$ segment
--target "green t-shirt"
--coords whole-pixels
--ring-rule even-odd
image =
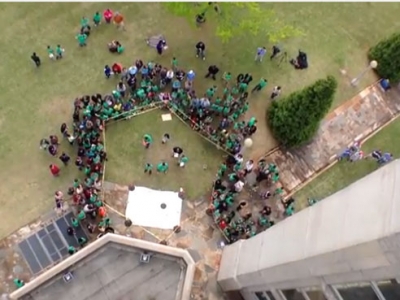
[[[71,225],[74,227],[78,227],[79,225],[79,221],[77,219],[73,218],[71,218]]]
[[[249,120],[248,125],[249,126],[251,127],[254,126],[256,122],[256,118],[254,117],[253,117]]]
[[[213,97],[215,93],[215,90],[212,88],[210,88],[206,91],[206,95],[209,97]]]
[[[239,92],[238,88],[235,86],[233,87],[232,88],[231,93],[234,95],[238,94]]]
[[[260,87],[263,88],[267,86],[267,80],[266,80],[262,78],[261,78],[259,82]]]
[[[86,215],[84,211],[82,209],[77,216],[77,219],[80,221],[86,218]]]
[[[153,139],[151,135],[147,134],[146,133],[143,137],[143,139],[146,141],[144,142],[151,143],[153,142]]]
[[[54,50],[50,47],[47,48],[47,53],[50,54],[54,54]]]
[[[89,24],[89,20],[87,18],[83,17],[80,22],[82,28],[83,27],[84,27],[88,25]]]
[[[248,87],[247,83],[243,82],[239,85],[240,90],[245,91],[246,91],[247,87]]]
[[[168,163],[159,163],[157,166],[157,171],[159,172],[163,172],[165,173],[168,169]]]
[[[16,278],[16,279],[13,280],[14,283],[17,288],[20,288],[24,286],[24,282],[21,280]]]
[[[124,47],[121,45],[117,47],[117,53],[122,53],[124,51]]]
[[[232,76],[229,72],[227,73],[225,73],[224,76],[224,80],[229,81],[231,80]]]
[[[77,38],[79,43],[82,44],[84,44],[86,42],[87,36],[86,34],[78,34]]]
[[[63,52],[61,47],[59,46],[57,46],[56,49],[56,53],[59,55],[63,54],[61,53]]]
[[[95,13],[93,17],[93,21],[96,23],[100,23],[101,19],[101,17],[100,13],[96,12],[98,13]]]
[[[153,169],[153,165],[149,163],[148,162],[145,166],[145,171],[151,171]]]
[[[178,60],[175,58],[173,58],[172,61],[172,66],[177,67],[178,65]]]
[[[189,159],[187,158],[189,157],[184,156],[182,158],[181,156],[180,162],[183,163],[187,163]]]

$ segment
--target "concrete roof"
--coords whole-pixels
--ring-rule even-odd
[[[10,299],[51,300],[67,300],[71,299],[78,300],[124,300],[137,299],[185,300],[190,298],[190,293],[194,275],[195,263],[187,251],[114,234],[107,234],[76,253],[51,269],[31,281],[10,295]],[[140,255],[144,250],[153,254],[149,263],[139,263]],[[67,283],[62,279],[66,271],[71,271],[74,277],[72,281]]]
[[[271,268],[294,262],[300,261],[328,253],[335,253],[340,250],[380,239],[400,232],[400,159],[386,165],[336,193],[322,200],[315,205],[299,212],[256,236],[244,241],[240,241],[224,248],[218,278],[220,284],[233,277],[241,278],[242,274],[254,273],[253,282],[260,276],[260,270],[275,270]]]

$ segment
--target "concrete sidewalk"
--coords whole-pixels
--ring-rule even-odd
[[[266,157],[267,161],[273,162],[279,167],[280,173],[280,181],[288,194],[301,184],[334,161],[339,153],[355,140],[361,140],[377,130],[400,112],[400,93],[396,90],[392,90],[386,93],[382,91],[377,83],[364,90],[352,99],[342,105],[330,113],[321,124],[320,128],[316,136],[310,143],[295,150],[288,150],[280,149]]]

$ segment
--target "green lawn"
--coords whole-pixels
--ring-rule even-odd
[[[297,205],[297,211],[307,206],[307,198],[309,197],[317,199],[322,199],[346,187],[352,183],[372,172],[378,168],[378,166],[375,160],[368,159],[351,163],[344,161],[338,163],[319,176],[308,184],[294,195]],[[394,138],[400,135],[400,118],[383,129],[362,145],[362,149],[366,155],[372,151],[378,149],[384,152],[391,152],[395,158],[400,158],[400,145],[394,142]]]
[[[214,29],[208,23],[200,29],[189,26],[187,21],[166,14],[160,4],[118,3],[0,3],[0,26],[4,28],[0,48],[4,59],[0,67],[0,87],[3,101],[0,107],[0,178],[2,185],[0,196],[2,226],[0,230],[0,237],[4,236],[53,207],[52,195],[56,189],[67,187],[77,174],[75,168],[63,169],[63,176],[54,180],[49,174],[48,165],[55,160],[37,149],[40,138],[59,132],[59,124],[70,119],[73,98],[79,95],[110,91],[116,84],[115,80],[105,81],[102,72],[104,65],[119,61],[126,65],[131,64],[137,58],[168,64],[174,55],[178,58],[182,67],[195,69],[197,73],[196,90],[203,90],[213,82],[199,79],[205,73],[209,63],[219,64],[221,71],[242,72],[252,72],[256,82],[260,76],[265,76],[271,85],[282,85],[284,95],[328,74],[340,76],[339,69],[346,67],[351,77],[363,69],[367,49],[385,35],[399,29],[398,17],[400,8],[397,4],[363,3],[295,3],[270,3],[261,5],[273,7],[281,19],[302,29],[305,35],[280,43],[290,56],[295,56],[298,48],[308,52],[310,67],[307,71],[294,71],[288,63],[277,67],[277,62],[266,61],[260,65],[253,63],[255,48],[261,45],[272,47],[264,37],[238,37],[223,46],[214,35]],[[119,32],[111,25],[103,25],[93,30],[86,49],[79,48],[75,39],[81,17],[85,15],[91,18],[95,11],[101,11],[108,7],[121,11],[126,17],[127,31]],[[271,89],[266,89],[262,94],[251,99],[250,115],[256,116],[259,120],[258,131],[254,138],[254,144],[251,155],[257,156],[276,145],[265,125],[265,110],[268,104],[267,96]],[[158,57],[153,49],[149,49],[143,41],[149,36],[161,33],[165,35],[170,48],[162,58]],[[370,73],[356,89],[349,88],[347,79],[342,78],[336,104],[340,103],[374,80]],[[66,56],[62,61],[52,62],[46,59],[46,46],[61,44],[66,50]],[[205,62],[195,59],[193,53],[195,43],[202,39],[207,44],[208,56]],[[116,38],[125,46],[126,50],[122,56],[114,56],[107,51],[106,44]],[[29,57],[34,50],[42,57],[43,64],[39,69],[35,69]],[[111,168],[109,175],[118,173]],[[63,146],[71,154],[70,148]]]
[[[161,116],[165,111],[156,110],[125,121],[119,121],[108,126],[106,132],[106,143],[108,158],[106,169],[106,180],[123,184],[135,183],[137,185],[142,185],[156,189],[178,191],[180,187],[184,188],[187,197],[194,200],[209,190],[219,164],[218,156],[222,162],[223,152],[218,151],[214,146],[193,131],[174,116],[171,121],[162,121]],[[172,157],[172,149],[175,145],[181,147],[189,160],[185,168],[180,168],[177,164],[177,160]],[[151,134],[155,142],[146,150],[142,145],[142,138],[144,134]],[[169,168],[167,174],[156,173],[156,165],[162,161],[168,162]],[[144,167],[147,162],[153,164],[153,175],[144,175]],[[166,133],[170,134],[170,139],[167,144],[161,144],[161,138]]]

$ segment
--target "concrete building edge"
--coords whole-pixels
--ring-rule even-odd
[[[240,240],[231,245],[227,245],[229,246],[224,247],[221,260],[220,265],[219,271],[217,277],[217,282],[221,288],[225,291],[234,291],[241,290],[242,287],[237,279],[237,266],[239,262],[239,255],[235,255],[235,253],[231,253],[231,255],[224,255],[224,253],[231,251],[235,252],[240,253],[241,247],[244,241]],[[222,267],[227,264],[230,266],[229,271],[230,269],[229,275],[222,272],[221,273],[221,269],[227,269]],[[235,259],[233,263],[228,259],[233,256]]]
[[[22,287],[10,294],[10,299],[16,300],[31,292],[71,266],[77,263],[89,255],[100,249],[102,247],[109,243],[114,243],[158,253],[183,259],[186,264],[186,271],[181,296],[181,300],[186,300],[190,299],[192,286],[195,270],[195,262],[187,250],[167,246],[115,234],[108,233],[82,249],[75,254],[71,256],[52,268],[27,283]]]

